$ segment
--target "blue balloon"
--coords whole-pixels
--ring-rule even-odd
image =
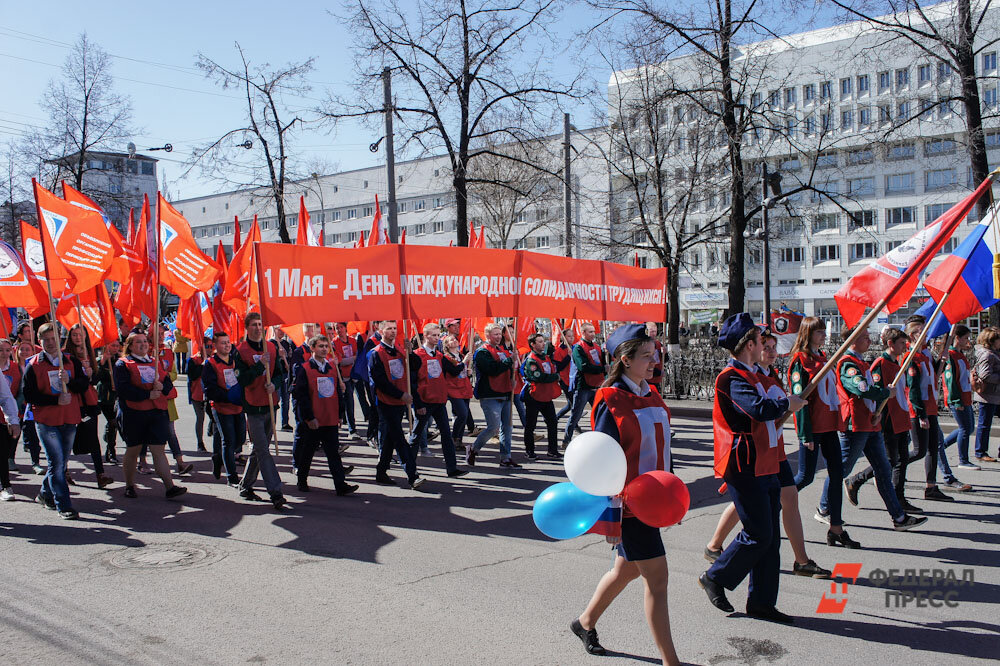
[[[542,491],[533,505],[533,519],[540,531],[553,539],[570,539],[584,534],[593,526],[610,503],[610,498],[605,496],[596,496],[585,493],[570,482],[561,482]]]

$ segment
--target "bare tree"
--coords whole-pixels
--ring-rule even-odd
[[[956,71],[960,83],[958,92],[940,96],[928,107],[915,109],[909,117],[897,119],[893,129],[897,129],[941,105],[961,104],[965,125],[966,143],[973,183],[978,184],[987,178],[989,170],[983,125],[983,109],[976,67],[977,58],[999,41],[996,13],[990,0],[973,4],[971,0],[952,0],[942,3],[923,3],[918,0],[892,0],[876,5],[869,0],[831,0],[848,18],[860,19],[888,38],[878,44],[878,50],[891,50],[899,47],[908,48],[938,64],[944,72]],[[984,198],[979,205],[980,216],[985,215],[991,201]],[[995,72],[989,76],[995,79]]]
[[[291,181],[309,173],[299,173],[292,163],[291,146],[295,133],[308,119],[289,110],[285,103],[287,96],[305,94],[310,88],[305,77],[313,68],[314,58],[273,69],[268,63],[258,65],[252,64],[242,47],[236,43],[240,61],[236,68],[226,67],[199,53],[195,64],[223,89],[237,88],[245,95],[245,117],[242,125],[226,132],[213,142],[192,150],[186,175],[197,166],[202,174],[228,187],[251,190],[251,199],[259,198],[274,206],[281,243],[291,243],[287,222],[286,196]]]
[[[32,205],[27,203],[32,195],[25,185],[28,176],[22,170],[23,163],[21,153],[17,146],[12,142],[7,142],[0,149],[0,166],[2,170],[0,177],[0,232],[0,238],[17,247],[19,246],[19,220],[27,216],[32,219],[36,217]]]
[[[392,0],[379,6],[369,0],[352,0],[346,20],[358,37],[354,53],[358,79],[353,97],[332,97],[328,119],[367,118],[374,124],[384,110],[380,95],[383,66],[389,68],[393,76],[395,99],[393,108],[403,140],[402,149],[412,148],[423,152],[444,151],[449,157],[457,211],[457,244],[467,246],[470,169],[476,159],[489,156],[499,160],[519,161],[516,151],[496,151],[494,146],[530,140],[545,133],[537,127],[551,121],[554,101],[581,94],[575,81],[568,84],[553,84],[544,72],[545,50],[555,48],[547,27],[555,20],[565,0],[514,0],[506,4],[488,0],[414,0],[404,3]]]
[[[132,108],[130,98],[115,93],[110,55],[83,33],[73,45],[63,64],[61,78],[50,81],[39,104],[49,118],[45,126],[27,136],[22,146],[23,159],[32,164],[36,173],[44,178],[43,184],[53,189],[59,178],[68,178],[74,187],[89,194],[108,194],[86,191],[84,177],[90,167],[87,158],[90,151],[121,151],[134,130],[131,126]]]

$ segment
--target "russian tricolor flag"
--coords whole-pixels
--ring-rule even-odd
[[[994,218],[998,212],[994,203],[983,219],[963,241],[924,281],[924,286],[934,303],[942,303],[943,295],[948,294],[941,308],[941,315],[950,324],[954,324],[995,304],[999,301],[994,295],[992,263],[994,255],[998,250],[1000,232]],[[940,322],[937,327],[945,325]]]

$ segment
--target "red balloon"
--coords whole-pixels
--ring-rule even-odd
[[[655,470],[640,475],[627,484],[623,493],[623,500],[628,509],[642,522],[653,527],[666,527],[679,523],[687,512],[690,504],[690,496],[687,487],[679,477],[667,471]]]

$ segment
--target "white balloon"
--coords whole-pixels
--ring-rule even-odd
[[[624,487],[627,474],[627,461],[623,450],[618,442],[608,435],[600,432],[586,432],[574,438],[565,450],[564,465],[569,480],[577,487],[588,494],[602,496],[614,496],[621,492]]]

